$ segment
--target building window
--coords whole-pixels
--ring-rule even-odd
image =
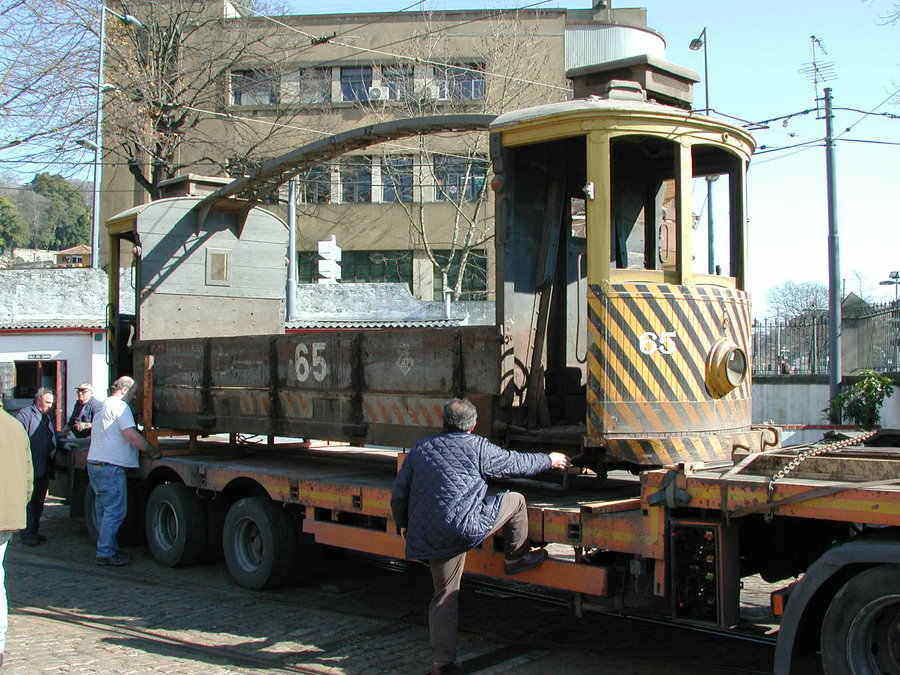
[[[299,251],[298,256],[297,275],[298,283],[316,283],[317,279],[317,268],[318,256],[317,251]]]
[[[341,92],[343,101],[351,101],[368,102],[368,93],[369,89],[372,85],[372,66],[358,66],[356,67],[341,67]]]
[[[388,88],[388,99],[398,101],[406,100],[411,97],[413,90],[413,67],[406,65],[382,66],[382,84]]]
[[[341,269],[341,283],[405,283],[412,289],[412,252],[401,250],[369,251],[350,251],[344,250],[342,254]],[[318,256],[316,251],[303,251],[298,253],[298,283],[316,283],[318,279]]]
[[[323,204],[331,202],[331,173],[329,165],[316,165],[297,175],[303,202],[310,204]]]
[[[461,64],[464,68],[449,66],[437,66],[434,70],[435,82],[437,86],[437,98],[441,100],[461,101],[480,100],[485,99],[485,78],[482,64]]]
[[[303,104],[310,104],[327,103],[331,101],[331,69],[327,67],[301,69],[296,73],[298,90],[297,97],[297,102]]]
[[[463,273],[460,300],[485,300],[487,293],[487,257],[484,249],[471,249],[466,257],[466,263]],[[450,266],[448,272],[448,286],[454,289],[460,272],[460,265],[464,252],[457,250],[452,252],[448,250],[438,250],[433,253],[440,266],[444,265],[450,260]],[[437,264],[434,268],[434,300],[443,300],[443,277],[440,268]]]
[[[487,162],[481,157],[466,158],[462,157],[439,155],[434,155],[434,173],[436,181],[435,194],[436,201],[473,201],[479,198],[484,192],[487,172]]]
[[[364,203],[372,201],[372,169],[370,156],[353,156],[342,159],[340,166],[340,172],[342,188],[342,202],[347,203]]]
[[[206,250],[206,285],[213,285],[226,286],[230,285],[230,279],[229,250],[215,249],[210,248]]]
[[[382,163],[383,202],[413,202],[413,158],[409,156],[383,156]]]
[[[270,105],[279,103],[279,77],[271,71],[263,70],[243,70],[231,72],[232,105]]]
[[[342,252],[342,282],[358,282],[379,283],[391,282],[412,284],[412,252],[400,250],[370,251],[346,251]]]

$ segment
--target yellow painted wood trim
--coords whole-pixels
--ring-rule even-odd
[[[681,285],[688,285],[693,283],[693,231],[692,224],[693,220],[692,199],[692,152],[690,146],[679,145],[676,160],[675,174],[676,178],[676,210],[677,268]]]
[[[676,270],[651,270],[636,268],[632,268],[620,269],[616,268],[609,271],[609,283],[632,283],[679,284],[679,278]]]
[[[136,230],[136,216],[130,216],[121,220],[107,221],[107,229],[110,235],[115,235],[133,232]]]
[[[611,204],[609,187],[611,183],[611,163],[609,135],[601,133],[592,133],[587,140],[586,174],[588,182],[594,184],[594,199],[586,199],[586,220],[588,251],[588,268],[587,273],[588,283],[596,283],[609,278],[610,271],[609,267],[611,254]]]
[[[694,285],[711,285],[725,288],[736,289],[737,287],[736,279],[732,277],[704,274],[695,274],[693,278]]]
[[[756,145],[752,136],[742,129],[716,120],[666,112],[609,110],[586,110],[562,111],[554,115],[513,123],[500,129],[504,145],[508,147],[552,140],[596,131],[617,132],[621,134],[643,133],[662,136],[674,141],[691,144],[708,143],[731,149],[749,158]]]

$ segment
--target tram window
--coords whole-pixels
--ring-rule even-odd
[[[736,211],[738,205],[734,203],[734,189],[738,186],[740,161],[737,157],[719,147],[708,145],[697,145],[692,147],[693,180],[692,184],[694,272],[703,275],[708,274],[729,277],[738,275],[736,268],[741,254],[741,246],[732,247],[732,243],[738,243],[741,235],[740,230],[735,231],[741,217]],[[710,224],[712,224],[712,260],[710,260]]]
[[[612,179],[611,202],[611,268],[660,269],[675,264],[675,246],[676,242],[674,222],[668,223],[667,218],[674,219],[674,197],[675,193],[674,172],[677,144],[661,138],[650,136],[629,135],[615,138],[611,140],[611,171]]]

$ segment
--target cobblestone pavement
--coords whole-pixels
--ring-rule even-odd
[[[66,507],[51,499],[42,529],[51,541],[39,548],[27,548],[15,541],[8,550],[6,568],[11,611],[5,670],[11,673],[59,672],[96,673],[164,672],[169,673],[243,673],[260,671],[315,673],[423,673],[430,661],[424,619],[431,584],[423,569],[404,574],[351,557],[328,559],[326,573],[307,574],[296,587],[266,592],[247,591],[231,584],[222,564],[179,569],[163,568],[143,549],[133,548],[134,564],[125,568],[97,568],[81,521],[68,519]],[[771,647],[706,636],[685,630],[593,615],[578,620],[567,609],[507,595],[468,589],[462,600],[460,657],[466,673],[585,673],[625,675],[768,673],[771,665]]]

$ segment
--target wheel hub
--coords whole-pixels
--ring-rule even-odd
[[[862,608],[852,622],[847,637],[847,651],[849,663],[852,672],[857,675],[900,675],[900,595],[886,595],[871,602]]]

